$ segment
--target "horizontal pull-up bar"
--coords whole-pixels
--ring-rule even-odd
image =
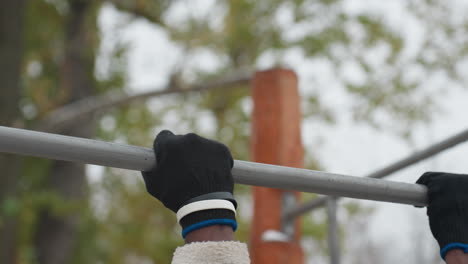
[[[427,188],[421,185],[367,178],[342,175],[317,171],[272,165],[236,160],[232,172],[235,183],[322,194],[388,202],[417,205],[421,206],[426,205]],[[156,163],[152,149],[127,145],[46,133],[0,126],[0,152],[10,153],[92,164],[126,169],[143,171],[151,169]]]
[[[434,144],[422,150],[416,152],[408,156],[389,165],[368,174],[364,177],[379,179],[386,177],[400,170],[415,164],[462,143],[468,141],[468,129]],[[296,207],[285,210],[283,217],[283,219],[292,219],[317,208],[325,206],[329,197],[320,197],[306,202]]]

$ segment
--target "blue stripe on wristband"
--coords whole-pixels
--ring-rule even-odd
[[[449,243],[449,244],[445,246],[445,247],[441,249],[440,253],[442,258],[443,259],[445,260],[446,255],[448,252],[449,251],[455,249],[460,249],[464,251],[464,253],[468,253],[468,244],[458,243]]]
[[[203,228],[208,226],[215,225],[228,225],[232,227],[233,231],[237,231],[237,223],[235,220],[231,219],[211,219],[200,222],[199,222],[189,226],[182,231],[182,237],[185,238],[187,234],[195,230]]]

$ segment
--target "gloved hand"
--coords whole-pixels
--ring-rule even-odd
[[[468,175],[437,172],[427,172],[418,179],[416,183],[428,186],[428,201],[427,214],[429,218],[429,222],[432,233],[438,242],[441,250],[441,255],[444,260],[448,251],[454,249],[461,249],[468,254]]]
[[[168,208],[177,214],[178,219],[183,229],[182,234],[184,238],[191,231],[211,225],[229,225],[236,229],[235,212],[236,202],[233,196],[233,190],[234,184],[231,172],[233,165],[233,160],[229,150],[226,146],[218,142],[203,138],[193,133],[185,135],[176,135],[165,129],[157,135],[153,145],[156,158],[156,167],[150,171],[142,172],[147,190],[150,194],[159,200]]]

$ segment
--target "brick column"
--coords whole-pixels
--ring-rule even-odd
[[[252,161],[299,168],[303,166],[303,149],[301,141],[300,125],[301,121],[300,101],[297,77],[293,71],[284,69],[273,69],[256,73],[252,82],[252,96],[254,103],[252,123],[252,136],[251,141]],[[302,249],[299,244],[300,236],[300,225],[299,220],[295,220],[295,233],[292,242],[265,242],[260,239],[262,235],[267,229],[281,230],[282,195],[283,191],[264,187],[253,187],[254,211],[251,229],[251,238],[250,253],[253,264],[302,264],[304,260]],[[299,193],[294,194],[299,198]]]

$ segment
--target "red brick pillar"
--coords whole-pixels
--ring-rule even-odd
[[[253,161],[257,162],[301,168],[303,165],[303,149],[301,141],[300,125],[301,121],[300,100],[298,92],[298,84],[297,77],[293,71],[284,69],[274,69],[265,71],[257,72],[254,77],[252,85],[252,96],[254,103],[252,126],[251,148]],[[266,242],[261,240],[262,234],[268,229],[281,230],[282,195],[283,191],[276,189],[261,187],[253,187],[254,211],[251,229],[251,238],[250,253],[253,264],[302,264],[304,260],[303,253],[299,243],[300,237],[300,225],[299,220],[295,220],[295,233],[292,242]],[[299,199],[299,193],[295,194]]]

